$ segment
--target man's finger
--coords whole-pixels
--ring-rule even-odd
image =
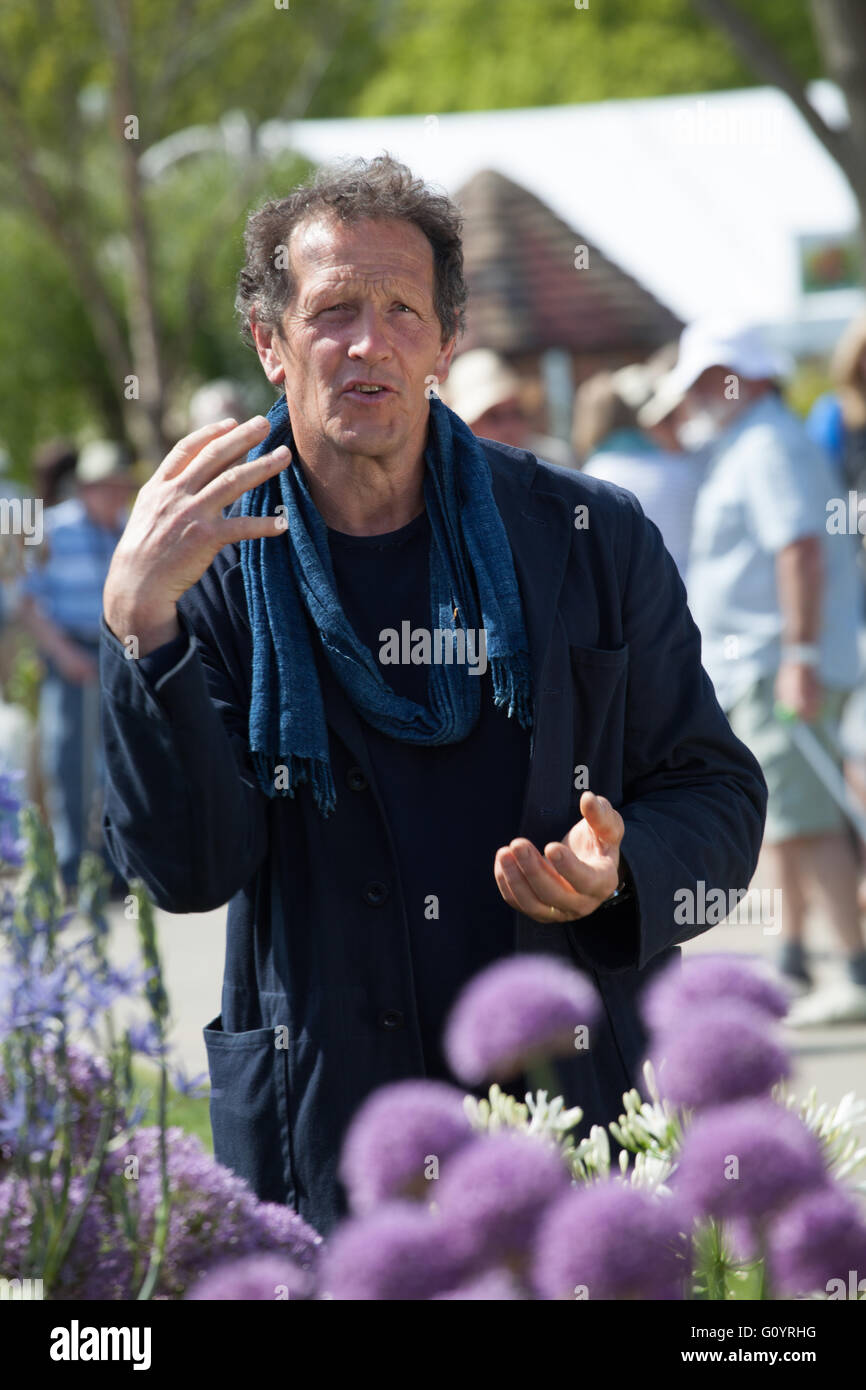
[[[207,442],[182,468],[178,467],[169,476],[178,477],[182,488],[190,493],[198,493],[213,479],[233,464],[245,461],[247,453],[268,438],[270,427],[264,416],[259,416],[242,423]]]
[[[580,810],[583,817],[587,822],[601,845],[605,848],[615,847],[623,837],[624,825],[621,817],[608,800],[587,790],[583,794],[580,801]]]
[[[545,860],[550,863],[575,891],[601,901],[615,892],[618,875],[618,866],[611,860],[606,868],[603,864],[597,866],[587,864],[578,857],[567,844],[560,842],[553,842],[545,847]]]
[[[179,472],[209,443],[237,427],[237,422],[233,417],[206,425],[179,440],[162,461],[151,477],[162,480],[173,477]]]
[[[232,503],[245,493],[258,486],[268,478],[282,471],[287,465],[292,455],[287,446],[282,445],[270,453],[248,462],[236,462],[230,465],[203,488],[197,496],[206,504],[212,504],[221,510]]]
[[[573,918],[584,914],[589,910],[586,897],[576,892],[569,884],[538,852],[529,842],[517,840],[501,850],[498,857],[508,883],[521,911],[540,920],[550,919],[550,906],[556,907],[567,917]]]
[[[261,517],[234,517],[223,519],[219,523],[224,531],[224,544],[237,544],[242,540],[274,537],[285,535],[286,523],[283,514]]]

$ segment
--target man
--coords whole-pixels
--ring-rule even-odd
[[[648,974],[702,927],[674,925],[674,893],[701,878],[715,885],[748,884],[759,846],[766,793],[757,764],[729,730],[699,660],[699,641],[672,561],[631,495],[538,463],[531,454],[477,439],[428,389],[446,377],[466,303],[457,209],[387,156],[332,172],[252,216],[237,302],[268,378],[281,395],[268,420],[224,421],[180,442],[141,491],[105,587],[102,663],[110,786],[105,829],[113,854],[171,912],[204,911],[230,899],[222,1012],[207,1028],[215,1151],[264,1197],[289,1203],[325,1232],[344,1209],[336,1172],[341,1137],[358,1104],[378,1085],[414,1076],[448,1076],[439,1040],[455,994],[483,966],[514,951],[552,951],[588,972],[606,1001],[591,1047],[559,1070],[565,1094],[594,1124],[616,1114],[644,1053],[635,1000]],[[448,635],[465,662],[431,659],[436,633]],[[124,660],[126,635],[137,634],[141,660]]]
[[[750,327],[730,322],[704,322],[686,329],[668,389],[686,393],[695,438],[708,452],[704,481],[698,496],[688,574],[689,601],[702,634],[705,664],[734,730],[758,757],[770,791],[764,844],[774,887],[781,889],[783,935],[780,968],[804,991],[813,984],[804,944],[805,909],[812,895],[820,898],[846,956],[847,978],[795,1004],[788,1019],[793,1025],[866,1019],[866,955],[857,906],[857,856],[839,807],[774,712],[777,701],[806,723],[831,754],[835,751],[844,700],[857,679],[857,583],[855,553],[849,537],[827,534],[827,503],[837,489],[828,462],[781,398],[777,385],[787,366]]]
[[[44,543],[30,551],[31,566],[23,582],[19,618],[36,642],[47,669],[40,686],[39,731],[41,774],[60,873],[68,893],[74,890],[83,851],[101,852],[112,875],[101,833],[102,762],[99,727],[99,652],[102,592],[114,548],[123,530],[136,484],[130,460],[123,444],[99,439],[82,447],[74,468],[75,494],[44,513]],[[119,892],[123,885],[116,878],[112,888]]]
[[[441,398],[472,430],[476,436],[490,439],[532,452],[538,457],[565,467],[575,468],[577,462],[567,443],[551,436],[532,433],[520,396],[520,380],[498,354],[487,348],[476,348],[462,354],[454,360]]]

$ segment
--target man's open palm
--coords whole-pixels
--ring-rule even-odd
[[[498,850],[495,858],[494,873],[501,895],[513,908],[539,922],[563,922],[587,916],[615,892],[619,879],[619,849],[625,829],[622,818],[606,799],[586,790],[580,800],[581,819],[570,829],[562,841],[547,843],[542,855],[529,840],[518,838]]]

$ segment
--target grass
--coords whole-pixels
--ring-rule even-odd
[[[177,1126],[199,1138],[208,1152],[213,1153],[213,1144],[210,1123],[208,1094],[198,1098],[186,1096],[169,1086],[167,1116],[168,1126]],[[136,1099],[147,1108],[141,1124],[154,1126],[158,1121],[157,1111],[159,1070],[155,1065],[144,1062],[136,1062],[133,1067],[137,1085]]]

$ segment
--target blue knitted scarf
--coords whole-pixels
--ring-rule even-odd
[[[249,742],[258,782],[267,796],[294,795],[297,786],[310,781],[317,808],[327,817],[336,805],[324,708],[311,642],[316,630],[331,669],[356,710],[375,728],[396,739],[430,745],[460,742],[475,726],[481,711],[481,680],[462,664],[443,661],[430,665],[427,707],[396,694],[385,681],[373,653],[356,637],[338,598],[325,523],[310,496],[293,441],[285,395],[269,410],[270,435],[247,456],[251,460],[285,443],[291,450],[291,461],[280,473],[242,495],[242,516],[273,516],[281,503],[288,521],[286,535],[240,541],[241,562],[253,641]],[[431,630],[484,629],[495,702],[527,728],[531,723],[531,671],[523,614],[509,542],[493,496],[489,466],[476,438],[459,418],[435,396],[430,399],[430,425],[425,456],[424,496],[431,529],[430,566]]]

